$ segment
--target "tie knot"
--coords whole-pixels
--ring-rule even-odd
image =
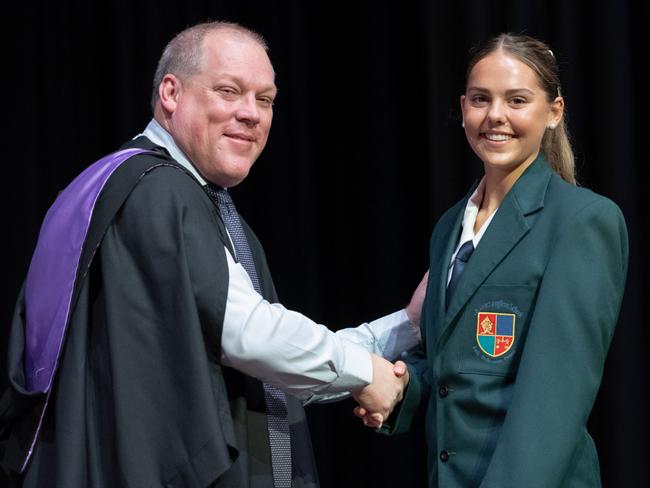
[[[470,239],[461,246],[455,258],[467,263],[469,258],[474,250],[473,242]]]
[[[209,183],[205,187],[205,189],[208,194],[219,206],[226,205],[235,205],[230,195],[226,189],[217,186]]]

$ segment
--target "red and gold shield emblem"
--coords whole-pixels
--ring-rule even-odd
[[[491,312],[479,312],[477,318],[477,342],[480,349],[486,354],[495,358],[503,355],[511,349],[515,339],[515,314]]]

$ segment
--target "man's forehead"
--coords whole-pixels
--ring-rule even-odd
[[[202,58],[203,71],[213,77],[224,78],[229,78],[235,81],[253,81],[261,86],[261,90],[276,90],[275,83],[275,73],[271,62],[264,47],[253,38],[239,32],[226,28],[207,34],[203,41]]]

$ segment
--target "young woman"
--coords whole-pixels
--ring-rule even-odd
[[[439,487],[600,487],[598,456],[586,426],[601,380],[605,358],[615,328],[624,287],[628,253],[626,226],[619,208],[609,200],[576,185],[573,156],[563,121],[564,106],[555,58],[547,45],[531,37],[503,34],[486,42],[474,55],[468,67],[466,90],[460,101],[466,138],[485,166],[482,181],[441,217],[431,236],[429,280],[422,321],[425,359],[410,365],[410,385],[396,416],[395,430],[407,429],[418,405],[425,404],[429,453],[429,485]]]

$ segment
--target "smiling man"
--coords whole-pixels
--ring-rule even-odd
[[[84,171],[59,196],[45,218],[16,313],[9,350],[10,388],[0,400],[0,462],[17,486],[74,488],[131,486],[204,487],[306,487],[318,484],[302,402],[351,392],[366,409],[385,418],[401,396],[409,375],[398,378],[388,360],[415,345],[423,292],[421,286],[408,308],[371,323],[335,333],[279,305],[261,245],[235,208],[226,189],[243,181],[266,144],[271,125],[276,85],[263,38],[236,24],[216,22],[191,27],[177,35],[166,47],[155,74],[152,104],[154,117],[141,135]]]
[[[183,58],[173,51],[183,49],[196,33],[186,33],[187,39],[179,38],[178,46],[171,45],[161,58],[154,82],[156,88],[153,99],[154,118],[173,138],[177,146],[205,179],[224,188],[234,187],[244,179],[266,144],[273,116],[273,103],[277,90],[274,81],[274,71],[265,49],[262,39],[247,31],[230,28],[214,30],[205,34],[200,72],[191,64],[183,65]]]

